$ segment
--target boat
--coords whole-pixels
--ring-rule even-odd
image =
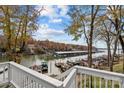
[[[40,73],[44,73],[44,72],[48,71],[48,66],[47,62],[41,62],[41,65],[34,65],[30,67],[29,68],[34,70]]]
[[[57,62],[55,64],[56,67],[62,67],[60,66],[64,64],[65,63]]]
[[[48,71],[48,66],[47,62],[42,62],[41,65],[42,71]]]

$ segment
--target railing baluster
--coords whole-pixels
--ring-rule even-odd
[[[27,84],[28,88],[29,88],[33,87],[31,85],[31,81],[29,77],[28,82],[28,86]]]
[[[31,78],[30,78],[28,86],[30,87],[28,88],[32,88],[32,82]]]
[[[82,74],[80,72],[80,88],[82,88]]]
[[[25,74],[25,89],[27,87],[28,89],[27,80],[27,76]]]
[[[78,88],[78,75],[76,75],[73,82],[75,82],[74,85],[75,83],[75,88]]]
[[[84,76],[84,88],[86,88],[86,73]]]
[[[18,86],[20,81],[19,80],[19,71],[17,69],[17,82]]]
[[[37,87],[35,85],[35,80],[33,80],[33,88]]]
[[[42,86],[43,85],[39,84],[39,87],[42,88]]]
[[[27,76],[27,87],[29,84],[29,76]]]
[[[33,85],[34,81],[32,79],[31,82],[32,80],[31,84],[31,88],[33,88]]]
[[[39,88],[39,83],[37,83],[37,88]]]
[[[38,84],[39,85],[38,83],[35,84],[37,85],[36,88],[39,88]]]
[[[102,88],[102,80],[103,79],[99,78],[99,88]]]
[[[30,82],[29,81],[29,75],[27,78],[27,86],[28,86]]]
[[[114,88],[114,84],[116,84],[114,82],[116,81],[112,80],[112,88]]]
[[[15,82],[17,85],[18,79],[17,81],[18,75],[16,69],[15,70]]]
[[[89,89],[91,86],[91,76],[89,74]]]
[[[24,77],[24,83],[25,81],[24,87],[28,87],[26,85],[26,74]]]
[[[25,83],[24,74],[22,72],[23,76],[22,74],[23,84],[23,89],[25,87]]]
[[[36,88],[40,88],[39,87],[38,85],[40,84],[36,83]]]
[[[94,75],[94,88],[96,88],[96,77]]]
[[[119,88],[121,88],[121,83],[122,82],[118,81],[119,85]]]
[[[109,80],[105,79],[105,88],[109,87],[108,86],[108,81]]]
[[[5,65],[3,68],[3,81],[5,81]]]
[[[34,84],[35,82],[35,88],[37,88],[37,84],[35,80]]]
[[[124,88],[124,80],[122,78],[121,83],[121,88]]]
[[[25,75],[23,75],[24,83],[23,81],[24,85],[23,87],[25,88]]]
[[[25,89],[27,87],[28,89],[27,81],[27,77],[26,74],[24,80],[25,78]]]
[[[23,87],[23,83],[22,72],[18,72],[20,73],[20,87],[22,88]]]
[[[16,82],[16,71],[14,67],[13,69],[13,80],[15,84]]]
[[[7,82],[9,79],[9,72],[8,74],[9,70],[8,72],[9,69],[7,64],[6,67],[7,70],[6,71],[6,76]]]
[[[31,81],[28,75],[28,85],[27,83],[28,88],[31,88]]]

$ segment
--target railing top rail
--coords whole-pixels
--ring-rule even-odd
[[[37,72],[23,66],[13,62],[10,62],[10,66],[11,65],[29,74],[30,74],[30,75],[42,80],[47,83],[55,87],[61,87],[62,86],[62,82],[56,79],[52,78],[48,76]]]
[[[64,72],[54,78],[59,79],[60,79],[64,77],[69,75],[69,74],[74,68],[73,67],[71,68],[65,72]]]
[[[79,66],[75,66],[75,68],[76,68],[78,72],[87,74],[99,76],[104,77],[110,77],[110,76],[116,79],[117,78],[123,78],[124,80],[124,74],[113,72],[102,70],[95,69],[86,67]]]
[[[9,64],[11,62],[0,62],[0,66],[1,65]]]
[[[67,83],[73,83],[69,81],[73,80],[72,79],[74,74],[76,74],[76,69],[73,69],[63,82],[63,87],[65,87],[69,84]]]

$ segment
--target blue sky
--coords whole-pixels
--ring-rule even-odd
[[[41,15],[39,19],[39,24],[40,26],[37,32],[35,32],[35,34],[34,38],[38,40],[45,40],[47,39],[51,41],[66,43],[72,44],[85,45],[86,45],[85,39],[83,37],[77,41],[73,41],[73,39],[72,41],[73,37],[67,34],[67,32],[66,34],[64,30],[66,26],[67,25],[68,25],[70,21],[71,21],[69,15],[68,17],[67,13],[69,9],[69,6],[59,5],[60,6],[55,5],[57,6],[44,6],[44,10],[41,13]],[[105,43],[104,42],[100,43],[102,42],[98,42],[93,44],[95,45],[93,46],[100,47],[105,47]],[[38,6],[38,8],[42,8],[42,6]]]

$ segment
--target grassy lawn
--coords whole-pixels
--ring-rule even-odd
[[[113,70],[114,68],[114,72],[122,73],[123,71],[123,62],[121,61],[120,60],[119,64],[114,65]]]
[[[123,61],[122,57],[121,57],[118,63],[113,66],[113,72],[122,73],[123,73]],[[103,70],[109,71],[109,67],[103,67]]]

